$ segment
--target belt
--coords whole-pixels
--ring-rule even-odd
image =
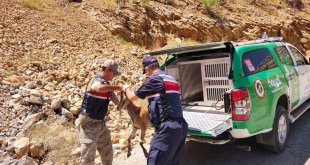
[[[161,122],[159,124],[169,121],[176,121],[180,122],[184,121],[184,118],[182,117],[177,118],[173,118],[167,117],[169,118],[166,118]]]
[[[103,123],[103,120],[100,120],[94,119],[90,117],[88,117],[90,116],[86,114],[88,113],[82,112],[81,115],[85,116],[85,117],[89,122],[96,123]]]
[[[155,129],[157,130],[160,125],[166,122],[172,121],[170,122],[176,121],[180,123],[185,122],[186,122],[184,118],[182,117],[178,117],[180,118],[167,118],[161,122],[155,125]]]

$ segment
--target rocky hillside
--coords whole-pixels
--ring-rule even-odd
[[[115,79],[113,83],[132,84],[136,87],[140,85],[144,79],[141,72],[141,62],[142,54],[152,49],[226,40],[239,41],[260,38],[265,31],[270,36],[282,36],[284,40],[297,46],[307,54],[310,54],[310,7],[308,3],[297,4],[283,0],[258,0],[254,1],[240,0],[228,1],[211,5],[203,1],[197,0],[127,1],[122,5],[118,5],[112,0],[87,0],[80,2],[45,0],[1,0],[0,5],[0,139],[0,164],[8,164],[14,162],[40,164],[75,164],[79,153],[77,134],[74,122],[78,114],[83,94],[82,88],[91,76],[98,72],[98,67],[106,58],[113,58],[119,61],[123,74]],[[122,119],[118,121],[118,113],[111,104],[107,120],[108,125],[111,129],[116,158],[121,153],[126,151],[125,147],[130,125],[130,121],[126,113],[122,113]],[[146,137],[151,137],[151,128]],[[138,142],[136,137],[134,144]]]

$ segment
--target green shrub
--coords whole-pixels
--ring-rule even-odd
[[[42,10],[43,6],[43,4],[41,0],[21,0],[18,2],[20,2],[22,6],[32,9],[37,10]]]
[[[150,0],[133,0],[130,2],[135,3],[142,3],[140,4],[144,5],[148,4]]]
[[[117,0],[102,0],[103,2],[109,6],[114,6],[116,2],[115,1]]]
[[[117,36],[114,36],[115,40],[119,43],[127,47],[131,47],[136,46],[135,44],[131,42],[126,40],[123,36],[119,35],[115,35]]]
[[[205,9],[208,9],[214,6],[219,6],[220,4],[220,0],[202,0],[202,4]]]
[[[175,0],[167,0],[167,4],[172,6],[176,6],[176,4]]]

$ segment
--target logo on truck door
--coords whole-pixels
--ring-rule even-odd
[[[265,92],[262,81],[256,78],[254,80],[254,89],[256,94],[259,99],[264,99],[265,95]]]
[[[269,87],[272,89],[272,93],[274,93],[278,91],[283,88],[281,85],[282,83],[278,74],[277,73],[275,78],[269,79],[267,80],[268,82]]]

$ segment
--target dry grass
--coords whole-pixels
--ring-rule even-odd
[[[143,5],[147,5],[148,4],[150,0],[132,0],[131,3],[138,3],[139,2]]]
[[[184,40],[184,44],[187,45],[194,45],[201,44],[201,42],[188,38]]]
[[[206,9],[213,7],[216,7],[220,5],[220,0],[202,0],[202,6]]]
[[[118,4],[117,3],[116,0],[102,0],[103,3],[109,6],[114,7]],[[130,0],[129,2],[133,4],[141,3],[143,5],[147,5],[148,4],[150,0]]]
[[[103,3],[109,6],[113,6],[112,7],[116,5],[116,0],[102,0]]]
[[[22,6],[35,10],[42,10],[44,6],[41,0],[21,0],[19,1]]]
[[[56,25],[56,21],[54,19],[50,18],[49,18],[45,21],[48,21],[46,22],[52,25]]]
[[[70,15],[71,14],[66,12],[61,8],[48,8],[50,9],[45,9],[44,14],[46,17],[46,22],[52,25],[61,25],[70,26],[76,23],[77,21]]]
[[[26,135],[30,140],[35,138],[42,139],[45,147],[47,150],[47,152],[45,156],[46,159],[55,162],[65,164],[70,160],[74,159],[74,156],[70,155],[73,150],[79,146],[77,131],[74,125],[70,123],[67,123],[63,124],[57,119],[51,119],[44,123],[36,124],[30,129]]]
[[[46,61],[41,59],[40,58],[40,57],[36,55],[32,54],[27,54],[29,55],[15,56],[2,56],[0,59],[1,62],[0,63],[1,73],[2,71],[1,75],[5,77],[13,75],[18,73],[18,67],[31,62],[34,61]]]
[[[133,43],[126,40],[120,35],[117,35],[114,37],[117,42],[127,47],[128,48],[136,47],[138,46]]]

